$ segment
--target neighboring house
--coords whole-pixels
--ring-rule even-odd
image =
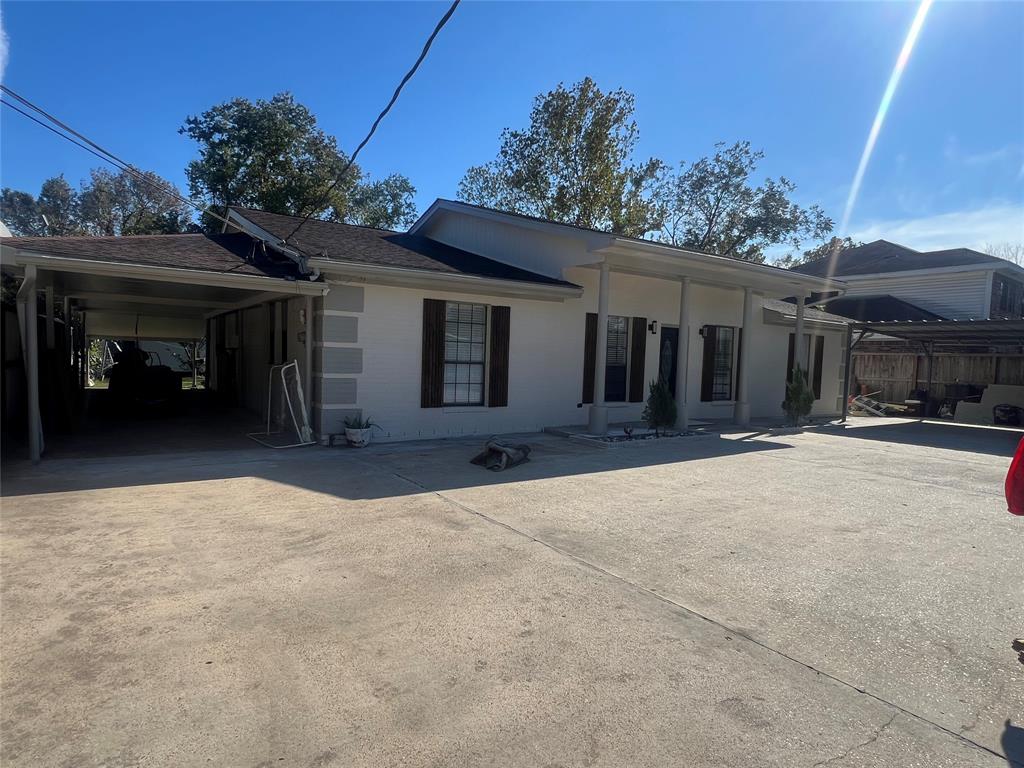
[[[843,289],[834,281],[782,269],[438,199],[406,234],[310,219],[290,238],[300,219],[240,208],[229,211],[235,229],[224,234],[109,238],[11,238],[0,241],[5,268],[23,277],[22,301],[39,289],[57,304],[64,300],[83,335],[151,339],[208,339],[206,386],[256,411],[266,410],[268,366],[296,358],[303,374],[313,429],[323,443],[343,431],[345,417],[361,413],[381,425],[380,439],[407,439],[531,431],[553,426],[586,425],[598,432],[608,423],[639,420],[651,381],[663,376],[678,396],[681,428],[701,419],[749,423],[752,418],[781,419],[788,373],[799,360],[816,394],[813,415],[830,416],[842,411],[846,319],[803,307],[803,297]]]
[[[891,402],[920,399],[924,391],[928,413],[951,412],[959,400],[977,400],[988,385],[1024,386],[1024,336],[1015,334],[1015,322],[1024,317],[1024,269],[1008,261],[965,248],[920,252],[881,239],[793,269],[797,273],[838,279],[847,287],[844,295],[818,302],[820,308],[873,326],[877,333],[857,334],[852,356],[852,375],[858,387],[880,393],[879,398]],[[888,322],[893,336],[884,334]]]
[[[846,285],[844,297],[823,304],[829,311],[866,321],[947,319],[956,320],[1024,317],[1024,269],[1006,260],[965,248],[920,252],[882,239],[860,246],[844,250],[831,257],[794,267],[793,271],[803,274],[838,279]]]

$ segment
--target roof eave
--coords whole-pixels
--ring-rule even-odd
[[[443,272],[349,262],[333,259],[311,258],[309,264],[323,272],[329,279],[340,277],[360,282],[401,287],[419,287],[442,288],[458,292],[521,297],[534,299],[559,301],[569,298],[579,298],[583,292],[581,286],[552,284]]]
[[[46,270],[154,280],[168,282],[239,288],[317,296],[326,294],[329,289],[326,284],[302,280],[292,280],[264,275],[253,275],[175,267],[169,267],[77,258],[11,247],[0,242],[0,257],[4,265],[23,266],[31,264]]]

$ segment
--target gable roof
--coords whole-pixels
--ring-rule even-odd
[[[805,320],[809,321],[832,322],[849,323],[852,319],[838,313],[827,311],[810,306],[806,306],[804,312]],[[783,299],[776,299],[764,298],[761,303],[764,308],[788,318],[795,318],[797,309],[795,302]]]
[[[250,235],[242,233],[221,234],[180,234],[116,236],[32,237],[13,237],[0,240],[2,246],[43,255],[97,262],[194,270],[206,272],[293,279],[304,279],[293,260],[276,258],[272,252],[265,253]]]
[[[945,319],[938,315],[892,295],[878,295],[874,296],[845,296],[827,301],[822,306],[829,312],[845,316],[852,319],[865,322],[939,320]]]
[[[977,265],[981,267],[1010,266],[1009,262],[971,249],[962,248],[925,252],[921,252],[884,240],[878,240],[858,247],[846,249],[826,258],[793,267],[793,271],[808,275],[825,277],[832,276],[841,279],[848,276],[898,272],[948,267]]]
[[[289,243],[309,257],[332,261],[433,272],[450,275],[464,275],[493,279],[577,288],[573,283],[539,274],[448,245],[421,235],[313,219],[309,219]],[[232,206],[233,213],[280,240],[287,237],[301,220],[297,217]]]

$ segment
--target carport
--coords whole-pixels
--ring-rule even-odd
[[[4,272],[18,280],[17,308],[25,386],[29,457],[37,462],[44,451],[40,374],[61,379],[59,390],[80,395],[66,397],[68,403],[80,402],[87,378],[89,338],[192,341],[206,338],[209,358],[216,361],[218,350],[234,344],[238,351],[229,357],[234,369],[228,377],[221,355],[221,371],[214,361],[208,374],[210,388],[221,393],[230,385],[237,401],[257,411],[266,393],[266,373],[271,364],[297,358],[306,383],[311,380],[313,337],[305,333],[313,318],[313,299],[327,293],[327,285],[298,262],[266,248],[263,242],[244,233],[101,237],[5,238],[0,242],[0,255]],[[44,390],[53,393],[52,381]]]
[[[981,355],[991,357],[994,368],[989,384],[1001,383],[1024,384],[1024,380],[1018,381],[1024,371],[1024,365],[1016,365],[1017,370],[1011,372],[1004,367],[1003,374],[1007,381],[1000,381],[1000,361],[1012,359],[1024,362],[1024,319],[1002,319],[939,320],[919,320],[855,322],[850,325],[851,340],[847,351],[845,391],[847,396],[843,409],[843,419],[848,415],[848,397],[851,393],[852,373],[851,354],[857,344],[867,336],[874,335],[896,339],[918,345],[925,360],[924,388],[929,394],[929,399],[934,400],[932,393],[936,354],[941,351],[957,355]],[[914,384],[919,380],[915,372]]]

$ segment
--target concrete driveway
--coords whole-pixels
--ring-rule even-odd
[[[1024,766],[1024,669],[1010,643],[1024,634],[1024,522],[1006,514],[1000,488],[1018,432],[866,421],[853,428],[790,436],[710,436],[608,450],[532,434],[534,462],[495,475],[467,464],[479,441],[380,446],[363,451],[312,449],[287,453],[247,450],[10,465],[4,477],[2,519],[2,711],[0,761],[6,766],[821,766]]]

